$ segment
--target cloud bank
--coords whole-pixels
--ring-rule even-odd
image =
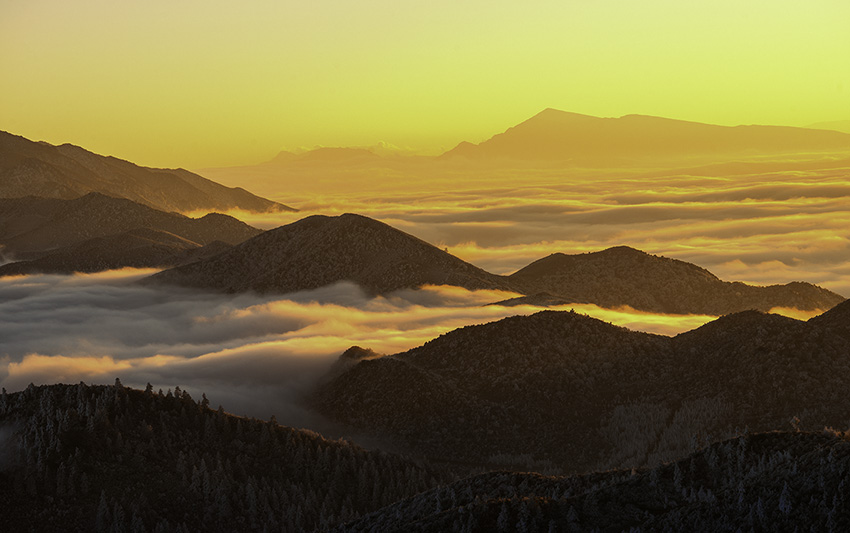
[[[33,383],[77,382],[110,383],[119,377],[125,385],[142,388],[149,382],[162,390],[179,386],[196,397],[205,392],[214,405],[221,404],[231,412],[262,417],[276,415],[279,421],[293,425],[316,425],[299,402],[344,350],[355,344],[388,354],[406,350],[459,327],[540,311],[532,306],[507,307],[484,305],[517,295],[496,291],[470,291],[454,287],[428,287],[418,290],[402,290],[385,297],[367,297],[355,284],[345,282],[317,290],[283,296],[229,295],[140,286],[132,283],[152,271],[127,269],[91,275],[35,275],[0,279],[0,385],[13,392]],[[627,309],[608,310],[589,305],[563,306],[634,329],[671,334],[697,327],[713,317],[656,315]]]

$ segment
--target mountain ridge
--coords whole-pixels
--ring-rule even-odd
[[[758,152],[763,153],[779,153],[812,150],[850,150],[850,135],[841,132],[781,126],[744,125],[724,126],[645,115],[631,114],[616,118],[598,117],[548,108],[478,144],[463,143],[443,154],[441,158],[463,157],[471,159],[566,160],[586,160],[598,157],[639,157]]]
[[[202,262],[164,271],[147,279],[150,284],[173,284],[231,292],[253,291],[258,292],[292,292],[317,288],[341,281],[353,281],[370,293],[380,294],[427,284],[460,286],[470,289],[509,289],[508,284],[499,276],[490,274],[443,251],[415,237],[376,220],[348,213],[335,217],[316,215],[267,231],[221,255]]]
[[[0,197],[15,198],[31,195],[64,199],[72,199],[93,192],[129,199],[164,211],[185,211],[241,209],[258,212],[279,211],[296,211],[292,208],[254,195],[240,187],[227,187],[183,169],[160,169],[143,167],[112,156],[102,156],[75,145],[67,143],[55,146],[45,142],[34,142],[20,136],[0,131]]]
[[[116,198],[93,192],[72,200],[38,197],[0,198],[0,243],[3,247],[3,253],[21,259],[35,259],[53,250],[77,244],[90,239],[108,236],[123,232],[146,228],[171,233],[201,246],[217,241],[236,244],[262,232],[228,215],[211,213],[199,218],[191,218],[181,214],[164,212],[125,198]]]
[[[315,390],[314,406],[326,416],[376,437],[391,439],[401,449],[435,459],[480,462],[489,456],[491,468],[505,461],[515,468],[535,468],[556,465],[574,472],[648,466],[683,456],[695,434],[723,439],[747,427],[760,432],[785,428],[794,416],[802,417],[805,427],[841,426],[847,420],[841,393],[850,383],[850,336],[833,324],[842,323],[850,306],[845,303],[808,322],[752,311],[727,315],[689,332],[672,337],[635,332],[568,311],[546,311],[453,330],[409,351],[360,362]]]

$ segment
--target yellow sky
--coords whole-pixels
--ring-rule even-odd
[[[126,2],[81,0],[0,0],[0,129],[54,143],[69,142],[146,165],[200,167],[253,163],[271,158],[280,149],[324,145],[370,145],[382,141],[433,153],[464,140],[478,142],[548,107],[601,116],[641,113],[722,124],[757,123],[796,125],[850,118],[850,3],[845,0],[721,0],[684,2],[680,0],[430,1],[369,0],[292,2],[284,1],[223,2],[204,0]]]

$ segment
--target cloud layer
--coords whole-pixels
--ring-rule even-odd
[[[0,278],[0,386],[17,391],[31,383],[78,382],[111,383],[117,377],[128,386],[144,387],[147,382],[164,389],[179,386],[197,397],[202,392],[231,411],[265,417],[275,414],[281,422],[304,426],[307,415],[299,405],[299,398],[317,382],[342,351],[355,344],[386,354],[410,349],[455,328],[538,311],[536,307],[489,306],[485,304],[516,295],[497,291],[469,291],[449,286],[400,291],[386,297],[368,297],[352,283],[341,283],[318,290],[281,296],[229,295],[144,287],[132,283],[152,271],[126,270],[99,274],[68,276],[45,275]],[[655,315],[626,309],[607,310],[588,305],[574,305],[575,310],[635,329],[672,334],[699,326],[712,317]]]
[[[699,264],[726,280],[762,284],[808,281],[850,297],[850,161],[846,157],[805,154],[781,160],[756,158],[676,170],[548,168],[468,168],[412,159],[405,165],[394,159],[372,167],[317,168],[284,168],[258,167],[235,169],[230,180],[302,209],[302,213],[280,217],[238,214],[268,229],[312,213],[333,214],[356,212],[383,220],[495,273],[509,273],[553,252],[580,253],[622,245]],[[215,177],[227,181],[228,173],[220,171]]]

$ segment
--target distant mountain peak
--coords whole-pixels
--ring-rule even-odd
[[[598,160],[610,162],[622,158],[659,157],[676,158],[709,155],[751,153],[775,154],[805,151],[844,151],[850,149],[850,135],[835,131],[773,126],[741,126],[731,127],[638,114],[625,115],[618,118],[604,118],[547,108],[528,119],[476,145],[462,143],[444,154],[446,158],[458,156],[474,159],[493,159],[582,161],[589,164]]]

